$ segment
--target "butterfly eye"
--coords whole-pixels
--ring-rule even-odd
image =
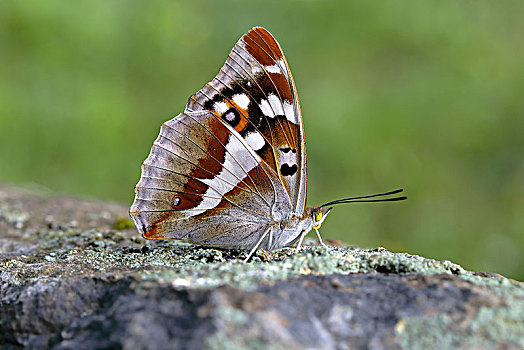
[[[319,210],[315,212],[315,222],[319,222],[322,218],[323,217],[323,213],[321,209],[319,207]],[[320,223],[317,225],[312,227],[315,229],[319,229],[321,225],[321,223]]]

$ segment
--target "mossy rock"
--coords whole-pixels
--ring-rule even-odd
[[[127,221],[127,208],[121,204],[59,196],[33,189],[19,189],[4,185],[0,188],[0,345],[6,348],[128,348],[291,349],[407,348],[411,349],[500,348],[524,348],[524,284],[495,274],[470,272],[448,261],[438,261],[403,253],[392,253],[383,248],[365,249],[340,245],[327,248],[315,246],[313,241],[298,252],[288,248],[271,253],[258,251],[249,263],[242,262],[246,252],[211,249],[173,241],[144,241]]]

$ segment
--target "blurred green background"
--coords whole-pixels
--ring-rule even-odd
[[[252,26],[263,25],[277,37],[290,63],[300,97],[308,145],[309,185],[308,203],[312,205],[351,195],[362,195],[404,187],[410,199],[401,203],[357,204],[337,207],[323,226],[322,235],[362,246],[384,246],[388,249],[455,261],[469,269],[496,272],[524,281],[524,26],[522,1],[411,1],[379,2],[349,1],[46,1],[1,1],[0,10],[0,181],[41,184],[55,191],[132,202],[141,164],[158,132],[161,123],[182,111],[189,96],[214,77],[236,40]]]

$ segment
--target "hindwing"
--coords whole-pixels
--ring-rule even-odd
[[[203,244],[243,248],[249,248],[254,244],[272,219],[272,209],[278,207],[285,211],[291,211],[291,204],[286,196],[285,189],[272,171],[249,146],[236,130],[210,111],[183,113],[162,125],[160,134],[154,142],[149,155],[143,163],[141,179],[135,187],[136,195],[130,213],[137,227],[144,237],[150,239],[172,238],[185,239]]]

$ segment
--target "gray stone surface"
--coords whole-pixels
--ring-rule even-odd
[[[0,192],[0,346],[7,349],[26,348],[84,349],[103,348],[146,349],[368,349],[493,349],[520,349],[524,347],[524,289],[522,283],[495,274],[470,272],[448,261],[436,261],[409,254],[392,253],[382,248],[370,249],[342,246],[323,247],[307,246],[299,252],[287,249],[271,253],[259,251],[250,263],[243,263],[244,252],[208,249],[183,243],[164,241],[146,242],[127,221],[127,208],[121,204],[53,195],[36,189],[20,189],[2,185]]]

